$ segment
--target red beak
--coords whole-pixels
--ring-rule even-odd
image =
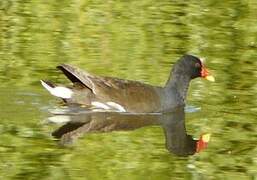
[[[201,77],[203,78],[213,82],[215,81],[215,78],[211,75],[210,74],[207,68],[205,68],[202,64]]]

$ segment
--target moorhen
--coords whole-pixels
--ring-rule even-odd
[[[73,86],[71,87],[58,86],[48,81],[41,80],[41,84],[53,95],[63,99],[68,104],[76,104],[88,106],[96,110],[114,111],[123,112],[141,113],[158,112],[168,111],[168,110],[185,104],[188,87],[191,80],[198,77],[204,78],[210,81],[214,81],[214,77],[209,74],[202,61],[197,57],[190,55],[184,55],[174,65],[169,78],[165,86],[163,87],[149,85],[137,81],[127,80],[111,77],[105,77],[93,75],[80,69],[70,65],[64,64],[57,66],[73,84]]]

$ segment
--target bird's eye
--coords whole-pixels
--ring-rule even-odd
[[[195,67],[198,68],[202,67],[201,66],[200,63],[195,63]]]

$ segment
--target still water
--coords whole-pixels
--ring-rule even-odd
[[[233,0],[219,2],[210,0],[202,2],[190,1],[152,1],[148,0],[136,1],[49,1],[25,1],[8,0],[0,2],[0,150],[0,179],[234,179],[257,179],[257,173],[257,99],[256,95],[257,87],[257,1]],[[185,116],[186,133],[197,139],[204,133],[212,133],[208,148],[191,156],[181,157],[166,148],[167,138],[164,134],[165,128],[154,122],[148,126],[140,125],[140,117],[137,130],[131,126],[130,131],[124,130],[109,132],[84,134],[73,143],[63,147],[52,135],[61,125],[48,123],[53,113],[65,109],[57,100],[49,95],[40,85],[39,79],[49,79],[61,83],[68,82],[54,67],[61,63],[67,63],[75,65],[95,74],[136,80],[154,85],[164,85],[168,77],[170,69],[176,60],[185,53],[194,54],[201,57],[205,57],[207,65],[216,78],[216,82],[212,83],[199,79],[193,80],[190,87]]]

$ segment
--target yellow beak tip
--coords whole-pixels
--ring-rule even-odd
[[[215,82],[215,78],[213,76],[209,75],[204,78],[207,80],[213,82]]]
[[[202,136],[202,140],[205,142],[209,142],[210,140],[211,134],[209,133],[204,134]]]

